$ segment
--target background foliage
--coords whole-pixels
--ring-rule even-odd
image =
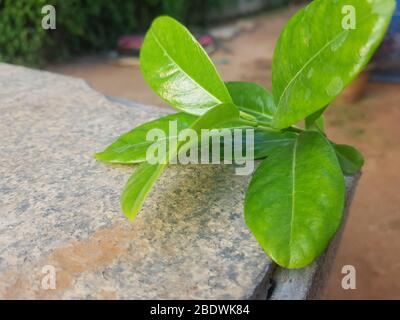
[[[137,31],[145,31],[153,19],[160,14],[168,14],[187,24],[205,25],[210,19],[207,12],[222,10],[228,5],[233,7],[244,0],[103,0],[90,1],[86,0],[0,0],[0,61],[35,66],[41,65],[48,61],[54,61],[65,60],[74,55],[109,49],[115,47],[118,37]],[[42,7],[47,4],[54,5],[57,13],[57,30],[42,30],[41,23],[43,16],[41,12]],[[254,1],[265,1],[265,5],[275,5],[287,2],[283,0],[250,0]]]

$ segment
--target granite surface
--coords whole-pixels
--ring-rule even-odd
[[[131,107],[106,98],[78,79],[0,63],[0,151],[2,159],[0,166],[0,298],[127,299],[236,299],[265,298],[275,266],[265,254],[245,225],[243,218],[243,198],[250,177],[235,176],[232,166],[172,166],[167,169],[152,191],[141,212],[133,223],[125,219],[119,208],[119,196],[122,188],[135,166],[106,165],[93,159],[93,153],[101,150],[121,134],[142,123],[166,114],[167,110],[151,107]],[[56,273],[56,289],[43,287],[43,266],[54,266]]]
[[[242,203],[248,179],[234,175],[234,169],[228,166],[170,167],[156,185],[142,211],[134,223],[127,222],[120,210],[119,197],[123,185],[135,166],[108,166],[93,159],[94,152],[99,151],[121,134],[143,122],[156,118],[167,112],[156,108],[131,108],[110,101],[78,79],[1,64],[0,69],[0,151],[2,159],[0,170],[0,298],[132,298],[136,299],[157,298],[163,299],[182,298],[250,298],[268,271],[271,263],[244,224]],[[41,287],[42,267],[50,264],[56,268],[57,285],[55,290],[45,290]]]

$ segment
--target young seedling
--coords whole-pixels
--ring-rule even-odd
[[[167,131],[169,121],[177,121],[179,131],[190,127],[198,133],[201,129],[224,128],[254,128],[256,133],[254,159],[263,159],[253,176],[245,197],[245,221],[264,250],[278,265],[289,268],[300,268],[309,265],[324,251],[341,224],[345,197],[344,175],[353,175],[360,171],[364,161],[362,156],[355,148],[345,145],[339,145],[329,140],[324,132],[323,113],[327,107],[362,70],[380,44],[395,8],[395,0],[339,0],[333,1],[315,0],[291,18],[277,42],[272,65],[272,94],[256,84],[243,82],[223,82],[206,53],[186,28],[172,18],[163,16],[156,19],[147,33],[141,50],[140,63],[143,76],[154,91],[165,101],[180,112],[142,125],[123,135],[96,157],[102,161],[126,164],[141,163],[128,181],[121,197],[121,208],[129,219],[134,219],[141,208],[147,195],[170,161],[179,151],[180,143],[170,147],[162,163],[151,164],[146,161],[146,151],[151,143],[146,140],[146,133],[155,128]],[[304,129],[294,126],[302,120],[306,121]]]

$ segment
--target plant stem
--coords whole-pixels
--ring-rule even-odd
[[[271,124],[263,121],[258,120],[257,118],[249,114],[242,111],[240,111],[241,120],[240,118],[240,120],[243,124],[258,128],[264,131],[269,131],[267,132],[275,131],[279,131],[286,132],[288,131],[297,133],[301,133],[305,131],[301,128],[296,126],[293,126],[280,130],[271,127]]]
[[[242,120],[245,120],[253,123],[257,123],[258,122],[257,118],[245,112],[241,111],[240,112],[240,116]]]
[[[245,119],[241,118],[240,120],[240,124],[241,123],[247,126],[253,127],[257,127],[258,125],[259,124],[255,121]]]
[[[285,129],[281,130],[284,131],[288,131],[297,133],[301,133],[305,131],[305,130],[296,126],[292,126],[290,127],[289,127]]]
[[[262,126],[257,126],[256,129],[266,132],[273,132],[278,133],[281,131],[270,127]]]

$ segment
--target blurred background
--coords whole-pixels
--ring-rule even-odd
[[[0,5],[0,61],[33,67],[83,78],[93,87],[106,95],[127,99],[146,104],[168,108],[149,88],[140,74],[138,56],[143,37],[153,18],[161,14],[171,15],[187,25],[212,58],[224,80],[252,81],[271,89],[271,64],[274,47],[280,32],[289,18],[308,1],[270,0],[155,0],[1,0]],[[325,299],[400,299],[400,198],[397,188],[400,184],[399,164],[400,160],[400,5],[398,0],[398,8],[384,42],[365,72],[346,90],[327,111],[327,133],[334,141],[354,145],[362,151],[366,158],[366,162],[335,264],[332,271]],[[357,272],[357,290],[343,290],[341,286],[342,275],[341,270],[344,265],[354,265]],[[49,4],[56,8],[56,29],[43,30],[42,25],[42,7]]]

